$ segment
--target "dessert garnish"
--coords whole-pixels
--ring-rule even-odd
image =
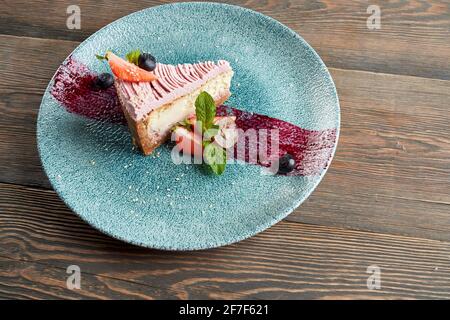
[[[108,51],[104,56],[96,55],[97,59],[102,60],[108,61],[110,67],[113,73],[116,77],[125,81],[134,82],[149,82],[157,79],[158,77],[152,72],[145,70],[141,68],[135,64],[125,60],[119,57],[110,51]]]
[[[141,54],[140,50],[133,50],[126,54],[126,60],[129,62],[139,66],[138,63],[139,58]]]
[[[143,53],[139,55],[138,62],[138,66],[145,70],[149,71],[153,71],[156,67],[156,61],[155,57],[148,53]]]
[[[294,158],[290,154],[286,153],[286,154],[279,158],[278,163],[278,173],[285,174],[286,174],[293,171],[295,168],[296,163]]]
[[[129,62],[134,64],[145,70],[149,71],[153,71],[156,67],[156,58],[152,55],[149,53],[143,53],[142,54],[140,50],[136,50],[129,52],[126,56],[126,57]]]
[[[97,88],[104,89],[111,87],[114,83],[114,77],[109,73],[103,73],[99,75],[98,75],[94,83],[94,84]]]
[[[237,135],[234,123],[235,117],[216,117],[216,107],[213,97],[208,93],[204,91],[197,96],[195,103],[195,116],[192,116],[174,126],[173,131],[173,137],[180,151],[199,157],[202,156],[205,162],[212,170],[215,174],[220,175],[225,171],[227,158],[227,148],[232,148],[237,141]]]

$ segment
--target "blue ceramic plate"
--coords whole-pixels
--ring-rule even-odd
[[[131,147],[130,136],[125,126],[96,121],[67,112],[51,95],[52,79],[43,98],[39,113],[37,135],[42,163],[53,187],[69,207],[83,219],[96,228],[114,237],[137,245],[168,250],[190,250],[217,247],[242,240],[266,229],[284,218],[305,200],[319,183],[326,170],[317,175],[292,177],[262,175],[260,167],[253,165],[229,165],[223,176],[207,175],[195,165],[175,165],[171,160],[169,146],[160,147],[158,156],[145,157]],[[146,9],[124,17],[103,28],[87,39],[72,53],[72,57],[98,72],[108,71],[107,66],[94,58],[94,54],[110,49],[123,56],[128,51],[138,48],[153,54],[163,63],[177,63],[224,59],[230,61],[235,73],[228,105],[282,119],[307,129],[321,129],[336,128],[338,138],[340,118],[339,103],[334,84],[326,67],[313,49],[296,33],[270,17],[236,6],[208,3],[178,3]]]

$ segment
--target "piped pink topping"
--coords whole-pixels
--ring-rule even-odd
[[[216,63],[210,61],[193,64],[183,64],[175,65],[157,64],[154,72],[159,78],[151,82],[145,82],[133,83],[121,80],[116,78],[116,87],[122,97],[122,101],[127,109],[129,114],[136,120],[140,120],[151,111],[171,101],[187,94],[200,87],[209,80],[225,72],[231,71],[230,63],[224,60],[220,60]]]

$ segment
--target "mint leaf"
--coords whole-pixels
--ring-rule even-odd
[[[126,54],[126,58],[129,62],[134,64],[137,65],[139,64],[139,57],[141,53],[139,49],[132,51]]]
[[[95,56],[97,59],[102,61],[103,60],[107,60],[106,56],[102,56],[97,54],[95,54]]]
[[[203,93],[202,91],[196,99],[195,103],[196,119],[197,121],[202,122],[203,127],[206,119],[207,98]]]
[[[215,165],[210,165],[211,168],[216,175],[220,175],[223,174],[226,168],[226,164],[213,164]]]
[[[210,129],[213,124],[214,118],[216,114],[216,108],[214,100],[209,93],[204,91],[200,93],[195,102],[196,114],[197,121],[202,122],[202,131],[204,132],[209,129]]]
[[[216,175],[221,175],[225,171],[226,165],[226,153],[225,149],[214,143],[208,142],[204,147],[204,153],[203,153],[205,161]]]

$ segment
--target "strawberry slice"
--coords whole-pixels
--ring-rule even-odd
[[[191,154],[198,157],[202,157],[203,154],[202,139],[201,135],[194,134],[194,132],[190,131],[184,127],[178,126],[173,132],[173,136],[176,143],[180,151],[181,151],[185,154]]]
[[[219,125],[219,132],[215,135],[214,140],[218,145],[226,149],[231,148],[237,143],[238,137],[238,132],[236,128],[236,116],[224,116],[222,117],[214,117],[214,124]]]
[[[133,82],[146,82],[156,80],[157,76],[153,72],[147,71],[119,57],[113,53],[108,51],[105,56],[109,63],[111,69],[115,76],[123,80]]]
[[[238,135],[235,122],[236,118],[235,116],[215,116],[213,122],[214,124],[219,126],[219,131],[214,137],[214,141],[220,146],[226,149],[233,147],[237,143]],[[199,131],[196,124],[196,116],[191,114],[186,120],[186,122],[193,126],[194,131]]]

